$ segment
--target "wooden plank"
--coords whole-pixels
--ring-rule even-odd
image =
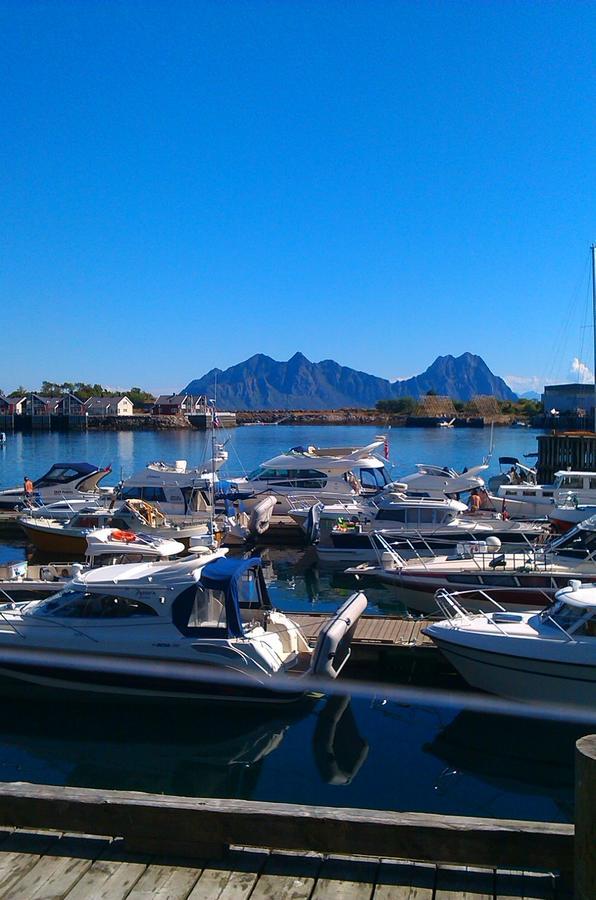
[[[272,853],[269,857],[262,873],[260,874],[250,900],[309,900],[316,882],[316,877],[321,865],[321,858],[315,854],[296,854]]]
[[[498,869],[495,876],[495,900],[505,900],[505,898],[523,898],[523,900],[552,900],[556,893],[556,880],[552,874],[505,870]]]
[[[108,839],[63,837],[51,847],[51,852],[41,856],[36,863],[11,886],[0,889],[0,897],[4,900],[37,900],[61,900],[79,880],[93,862],[109,845]]]
[[[376,876],[380,864],[379,860],[372,862],[358,861],[347,859],[328,858],[323,862],[312,896],[312,900],[372,900]]]
[[[432,900],[436,873],[436,866],[413,863],[398,863],[382,860],[381,865],[377,874],[373,900]]]
[[[460,867],[438,866],[437,873],[434,900],[493,900],[494,894],[494,871],[490,869],[473,869],[469,867]]]
[[[127,896],[127,900],[186,900],[202,874],[202,868],[191,865],[176,864],[169,861],[162,861],[148,865]]]
[[[349,855],[395,857],[411,860],[468,865],[572,869],[574,826],[566,824],[487,819],[408,812],[322,807],[228,799],[176,797],[130,792],[16,783],[0,784],[0,822],[18,827],[48,828],[60,821],[68,830],[132,838],[139,849],[145,839],[152,846],[167,834],[182,847],[191,847],[206,836],[213,845],[254,843],[254,836],[275,849],[306,850]]]
[[[76,884],[65,896],[65,900],[118,900],[124,900],[146,869],[150,858],[146,855],[134,855],[125,851],[120,841],[116,841],[103,858],[96,859],[87,871]]]
[[[232,849],[221,863],[207,865],[190,894],[188,900],[243,900],[250,896],[258,877],[268,858],[269,854],[264,851],[252,851]]]
[[[60,833],[47,833],[41,834],[34,832],[21,831],[12,833],[2,844],[0,848],[0,892],[10,890],[16,882],[34,866],[45,852],[60,840]]]

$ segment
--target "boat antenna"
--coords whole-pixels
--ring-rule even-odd
[[[591,244],[592,268],[592,289],[593,311],[593,330],[594,358],[593,362],[594,368],[594,431],[596,434],[596,244]]]

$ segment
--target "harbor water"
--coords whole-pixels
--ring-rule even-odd
[[[99,709],[54,702],[35,705],[3,697],[0,727],[0,779],[205,796],[234,797],[302,803],[570,822],[573,814],[573,753],[575,740],[590,727],[524,718],[522,709],[506,716],[468,711],[443,704],[432,689],[428,703],[394,701],[378,691],[369,697],[320,699],[277,713],[156,706],[134,709],[116,706]],[[185,459],[193,466],[209,456],[209,436],[198,431],[110,432],[13,434],[0,451],[0,487],[19,485],[25,474],[36,479],[56,462],[85,461],[113,468],[105,483],[114,483],[153,460]],[[242,426],[225,435],[229,457],[223,475],[243,475],[265,460],[293,446],[361,446],[374,440],[379,430],[371,427],[312,426]],[[295,548],[267,550],[270,594],[275,605],[293,611],[333,611],[355,587],[343,574],[319,571],[307,552]],[[490,430],[400,429],[389,433],[389,452],[395,478],[412,472],[417,462],[461,467],[477,465],[489,451]],[[498,455],[523,456],[536,450],[535,431],[496,428],[490,474],[498,469]],[[399,613],[402,609],[389,586],[366,586],[370,613]],[[28,552],[24,540],[0,546],[3,560],[23,556]],[[462,687],[456,676],[445,673],[438,687],[443,691]]]

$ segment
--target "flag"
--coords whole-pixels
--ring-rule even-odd
[[[389,445],[387,437],[385,437],[384,440],[384,457],[387,461],[389,458]]]

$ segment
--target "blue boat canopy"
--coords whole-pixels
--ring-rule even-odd
[[[243,637],[244,633],[240,608],[270,608],[270,604],[259,557],[253,557],[248,559],[234,559],[220,558],[208,564],[202,569],[195,588],[190,588],[183,592],[174,602],[172,610],[173,622],[182,633],[188,636],[219,637]],[[193,611],[198,594],[201,590],[218,592],[218,602],[223,603],[225,608],[225,621],[212,622],[208,621],[198,626],[193,621]],[[253,578],[243,577],[252,570],[254,574]]]
[[[101,471],[98,466],[84,462],[58,462],[53,465],[47,474],[56,468],[67,469],[73,469],[82,475],[86,475]]]

